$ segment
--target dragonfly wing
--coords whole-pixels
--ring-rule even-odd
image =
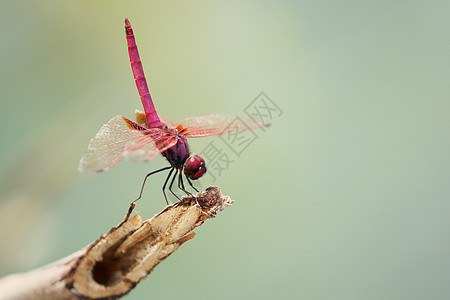
[[[165,125],[169,127],[175,128],[177,124],[174,123],[161,117],[160,118],[160,119],[163,125]]]
[[[149,161],[162,151],[166,150],[176,144],[176,138],[164,130],[159,128],[147,129],[132,121],[122,116],[115,116],[107,123],[103,125],[97,134],[90,142],[87,150],[80,161],[79,170],[88,173],[104,171],[109,169],[125,158],[129,158],[134,161]]]
[[[215,135],[219,135],[227,132],[258,129],[269,127],[271,123],[267,120],[258,120],[246,115],[237,116],[229,115],[212,114],[212,115],[197,117],[190,117],[180,122],[180,123],[184,128],[183,134],[189,137],[194,138]]]

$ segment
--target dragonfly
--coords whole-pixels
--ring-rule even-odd
[[[238,125],[229,126],[237,116],[214,114],[196,117],[189,117],[176,124],[160,117],[157,113],[149,91],[132,28],[129,20],[125,18],[125,29],[129,56],[133,75],[144,110],[135,110],[135,117],[136,122],[120,115],[114,117],[101,127],[97,134],[92,138],[85,153],[82,157],[79,164],[79,171],[87,173],[95,173],[108,170],[124,159],[139,162],[148,162],[160,154],[166,158],[170,165],[146,174],[138,198],[132,202],[128,216],[138,200],[141,199],[146,181],[152,175],[164,171],[170,170],[163,185],[162,190],[167,205],[169,205],[166,193],[167,184],[169,184],[169,190],[176,198],[180,199],[173,190],[173,184],[177,179],[177,185],[180,190],[189,195],[191,194],[184,185],[183,174],[191,187],[198,192],[191,180],[196,180],[203,176],[207,170],[205,160],[199,155],[191,155],[187,139],[218,135],[229,132],[233,132],[263,128],[269,126],[270,122],[264,122],[247,115],[239,116],[240,121]]]

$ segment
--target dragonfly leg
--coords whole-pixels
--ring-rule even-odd
[[[167,184],[170,178],[172,173],[173,173],[174,169],[175,168],[171,167],[172,168],[168,175],[162,188],[163,194],[165,198],[165,200],[168,206],[169,204],[169,203],[167,199],[167,194],[166,196],[165,189]]]
[[[181,169],[178,177],[178,187],[188,195],[193,195],[190,192],[185,189],[184,183],[182,178],[182,174]]]
[[[171,182],[169,186],[169,190],[177,199],[182,200],[173,192],[172,188],[173,184],[179,170],[180,169],[176,169],[176,171],[173,177],[172,178]]]
[[[171,166],[169,167],[165,167],[155,171],[148,173],[145,177],[143,183],[141,187],[140,193],[138,198],[131,203],[127,213],[123,221],[124,222],[126,222],[129,218],[132,212],[136,205],[136,202],[141,199],[143,191],[147,178],[152,175],[157,173],[168,169],[172,167]],[[167,198],[166,201],[167,203]]]
[[[200,191],[196,189],[188,177],[186,175],[186,178],[191,187],[197,192],[198,192]]]
[[[147,178],[152,175],[162,171],[166,170],[173,167],[169,166],[169,167],[165,167],[155,171],[148,173],[145,177],[143,183],[141,187],[140,193],[138,198],[132,202],[132,204],[136,202],[141,199],[143,191],[143,189],[145,185]]]

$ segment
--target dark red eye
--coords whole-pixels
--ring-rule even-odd
[[[195,180],[199,178],[204,174],[206,173],[206,167],[204,159],[200,156],[198,155],[194,155],[196,156],[191,157],[185,162],[184,167],[184,172],[186,176],[190,179]]]

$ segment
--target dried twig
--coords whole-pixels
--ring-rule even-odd
[[[229,197],[223,196],[217,187],[210,187],[196,196],[185,197],[180,201],[167,207],[161,212],[150,219],[143,222],[138,214],[115,227],[85,248],[53,264],[26,273],[10,275],[0,280],[0,299],[117,299],[129,292],[136,284],[150,273],[154,267],[175,251],[185,242],[193,238],[195,234],[192,230],[198,226],[202,225],[204,221],[215,216],[217,212],[222,210],[233,202]]]

